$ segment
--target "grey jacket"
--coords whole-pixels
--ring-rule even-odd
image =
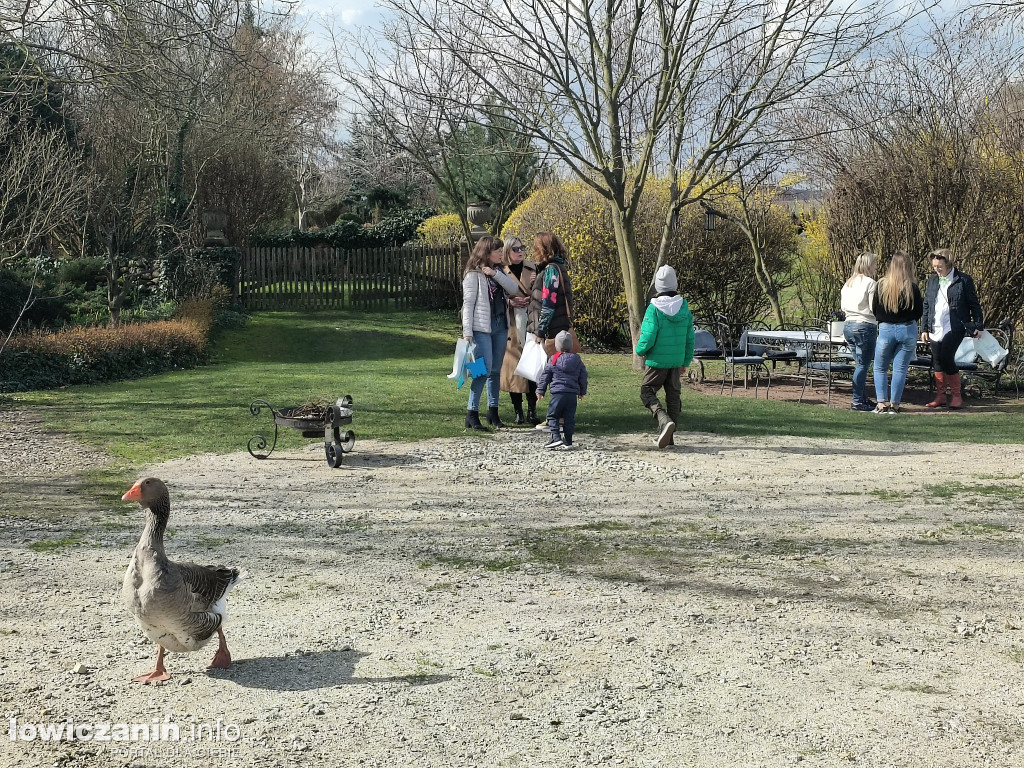
[[[487,286],[487,277],[479,270],[473,270],[465,275],[463,281],[463,296],[462,323],[463,337],[471,337],[474,331],[491,333],[491,308]],[[501,286],[507,295],[514,296],[520,293],[518,282],[501,271],[496,270],[493,280]]]

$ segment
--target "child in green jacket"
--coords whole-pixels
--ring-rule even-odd
[[[674,444],[673,436],[680,414],[681,377],[691,363],[694,350],[694,334],[693,317],[685,300],[677,294],[677,277],[672,267],[664,265],[657,272],[655,278],[656,297],[651,300],[644,317],[636,350],[637,355],[646,357],[646,367],[640,390],[641,402],[652,412],[658,423],[658,435],[657,444],[660,449]],[[665,391],[665,408],[659,400],[657,393],[663,387]]]

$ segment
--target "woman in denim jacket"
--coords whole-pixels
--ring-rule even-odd
[[[852,379],[852,411],[872,411],[877,404],[866,397],[867,370],[874,358],[878,329],[877,322],[871,308],[876,290],[877,254],[866,252],[857,257],[852,274],[841,290],[841,308],[845,315],[844,336],[848,346],[854,357],[855,367]]]

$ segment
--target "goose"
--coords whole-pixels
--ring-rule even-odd
[[[153,476],[137,481],[123,496],[121,500],[136,501],[147,510],[145,525],[138,544],[132,555],[123,581],[122,598],[128,610],[150,640],[158,645],[155,670],[132,679],[145,685],[171,679],[163,664],[165,651],[180,653],[198,650],[208,643],[215,633],[219,639],[219,646],[209,667],[223,669],[230,667],[231,657],[222,627],[226,614],[226,598],[235,585],[246,576],[245,571],[221,566],[201,566],[190,563],[175,563],[165,555],[163,538],[170,511],[169,491],[163,481]]]

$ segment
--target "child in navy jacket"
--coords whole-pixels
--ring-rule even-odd
[[[551,436],[543,448],[550,449],[572,450],[577,402],[587,394],[588,376],[586,368],[579,355],[571,352],[573,340],[568,331],[561,331],[555,338],[555,353],[546,365],[538,383],[537,397],[541,399],[550,387],[551,399],[547,413],[547,422]]]

